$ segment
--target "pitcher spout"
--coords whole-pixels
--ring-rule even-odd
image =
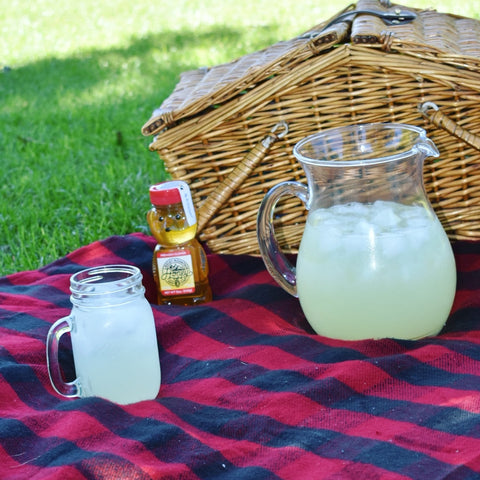
[[[425,133],[424,133],[421,138],[419,142],[414,147],[422,154],[424,158],[429,157],[439,157],[440,154],[434,142],[427,137]]]

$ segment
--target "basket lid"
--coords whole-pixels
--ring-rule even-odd
[[[419,10],[394,4],[387,0],[358,0],[357,4],[352,4],[327,21],[288,41],[281,41],[265,49],[246,55],[228,63],[182,73],[179,82],[172,93],[154,112],[142,128],[143,135],[155,135],[180,121],[193,117],[244,93],[274,75],[288,71],[312,57],[331,50],[336,45],[349,42],[379,48],[388,51],[399,51],[423,57],[430,55],[441,56],[443,61],[457,66],[478,70],[480,63],[480,21],[455,15],[438,13],[434,10]]]

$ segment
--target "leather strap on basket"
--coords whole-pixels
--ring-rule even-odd
[[[408,23],[416,19],[418,15],[414,12],[397,8],[392,12],[387,12],[368,9],[362,9],[347,11],[339,15],[323,27],[323,31],[329,28],[333,25],[340,22],[352,20],[358,15],[363,14],[373,15],[381,19],[387,25],[396,25]]]
[[[423,116],[436,126],[445,130],[474,148],[480,151],[480,137],[459,126],[457,123],[440,111],[438,106],[433,102],[426,102],[419,105],[419,109]]]
[[[283,138],[288,132],[288,125],[282,121],[274,126],[270,133],[249,152],[243,159],[215,189],[202,204],[198,212],[198,232],[200,232],[212,217],[230,198],[235,190],[246,180],[253,170],[257,167],[268,152],[273,144],[279,139]],[[279,134],[275,133],[281,129]]]

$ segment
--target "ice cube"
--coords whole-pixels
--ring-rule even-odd
[[[401,218],[395,213],[392,208],[385,206],[380,207],[380,208],[376,206],[373,212],[371,220],[373,224],[377,226],[381,231],[390,231],[395,228],[399,226],[401,222]]]
[[[316,227],[325,223],[330,223],[334,217],[328,209],[321,208],[314,211],[310,212],[308,217],[308,221],[310,225]]]
[[[379,241],[380,246],[381,254],[385,257],[390,259],[395,257],[400,254],[405,250],[405,237],[402,235],[387,234],[381,236]]]
[[[338,206],[343,214],[353,215],[357,217],[364,217],[368,215],[368,206],[362,203],[356,202],[352,202],[347,204],[341,205]]]
[[[342,246],[346,254],[353,255],[353,263],[360,261],[361,257],[367,254],[371,249],[371,240],[368,234],[354,234],[352,235],[343,236],[342,241]],[[373,234],[372,238],[375,238]]]
[[[323,253],[331,253],[339,249],[339,241],[342,237],[341,238],[341,233],[338,228],[332,227],[325,227],[318,236],[317,241],[317,249]]]
[[[431,235],[431,228],[429,228],[428,222],[424,218],[423,223],[419,223],[423,220],[416,219],[416,225],[412,227],[409,231],[409,240],[411,244],[411,249],[418,250],[421,246],[421,245],[430,239]]]
[[[367,236],[371,237],[372,235],[376,235],[377,231],[377,230],[376,226],[372,223],[364,219],[361,219],[355,223],[353,234],[358,235]]]

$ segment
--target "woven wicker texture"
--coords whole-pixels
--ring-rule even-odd
[[[200,237],[212,251],[222,253],[257,253],[256,220],[259,205],[268,189],[284,180],[305,181],[303,171],[292,153],[293,145],[306,136],[326,128],[360,123],[379,122],[406,123],[423,127],[440,151],[440,158],[425,161],[424,180],[429,198],[451,239],[480,239],[480,41],[480,23],[475,20],[429,10],[418,10],[375,0],[360,0],[335,16],[341,21],[325,28],[334,19],[330,19],[289,41],[283,41],[264,50],[247,55],[230,63],[184,73],[174,91],[151,116],[142,129],[144,135],[155,135],[150,147],[160,155],[172,177],[189,182],[200,217]],[[292,199],[279,207],[276,230],[286,251],[296,251],[302,234],[305,210],[298,200]],[[354,13],[367,10],[383,13],[414,12],[416,19],[404,24],[387,24],[376,14]]]

